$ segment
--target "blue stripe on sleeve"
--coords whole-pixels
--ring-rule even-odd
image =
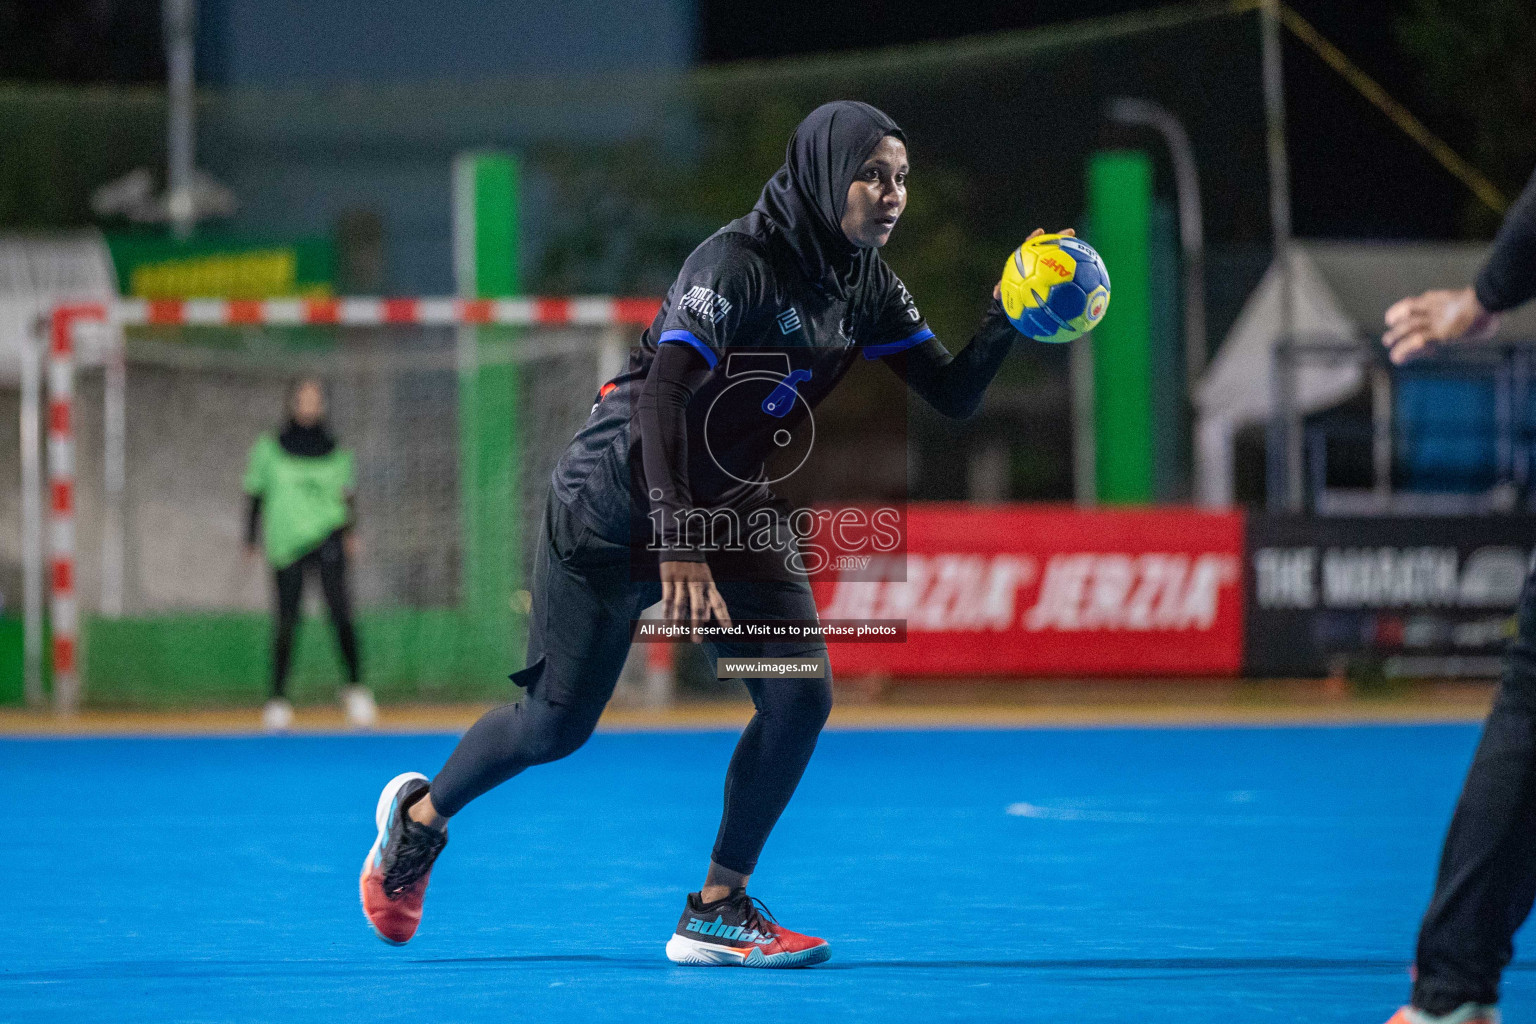
[[[901,352],[934,337],[934,333],[931,329],[925,328],[905,338],[897,341],[864,347],[862,351],[865,359],[872,360]]]
[[[705,360],[711,369],[715,368],[718,363],[718,356],[706,343],[687,330],[675,329],[663,332],[659,339],[659,343],[675,342],[684,343],[693,347]]]

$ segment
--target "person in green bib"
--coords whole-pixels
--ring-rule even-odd
[[[297,381],[288,394],[288,419],[278,434],[262,434],[252,447],[243,487],[250,500],[246,540],[248,557],[258,556],[258,534],[264,542],[265,557],[274,570],[276,599],[272,694],[263,711],[263,723],[269,731],[283,731],[291,725],[294,713],[285,691],[306,575],[318,575],[350,683],[341,693],[349,724],[362,728],[374,724],[377,709],[370,691],[362,685],[357,642],[347,578],[348,559],[356,554],[353,454],[338,446],[325,421],[327,400],[320,380],[308,378]]]

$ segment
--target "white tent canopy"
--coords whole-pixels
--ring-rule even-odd
[[[1380,334],[1385,310],[1399,298],[1437,287],[1460,287],[1473,281],[1489,249],[1484,243],[1424,243],[1301,241],[1292,248],[1293,335],[1301,339],[1329,338],[1344,341]],[[1222,506],[1232,503],[1235,472],[1234,440],[1239,429],[1269,419],[1272,395],[1272,354],[1279,341],[1281,285],[1277,266],[1272,265],[1250,296],[1197,389],[1196,494],[1201,505]],[[1364,370],[1358,358],[1341,357],[1333,361],[1308,361],[1297,368],[1293,389],[1300,414],[1323,411],[1353,396],[1363,384]],[[1504,338],[1536,338],[1536,308],[1529,307],[1504,318],[1498,335]]]
[[[13,383],[19,379],[22,353],[39,317],[46,316],[56,303],[72,300],[110,300],[118,294],[115,273],[106,244],[100,233],[94,230],[33,236],[23,235],[0,236],[0,382]],[[92,359],[92,352],[81,352],[83,358]]]

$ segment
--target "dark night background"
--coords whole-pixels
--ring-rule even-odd
[[[1439,237],[1487,233],[1492,221],[1469,210],[1467,191],[1303,45],[1287,38],[1285,48],[1289,138],[1297,234],[1306,236]],[[1082,0],[1074,4],[1029,2],[973,4],[941,0],[908,0],[898,5],[876,0],[781,0],[772,4],[750,4],[727,0],[700,0],[697,47],[701,62],[715,62],[863,48],[1038,26],[1159,6],[1130,0]],[[159,0],[0,0],[0,81],[155,83],[164,75],[159,26]],[[1512,194],[1524,175],[1479,160],[1471,115],[1432,90],[1423,59],[1403,43],[1402,21],[1416,9],[1438,6],[1429,0],[1292,0],[1296,9],[1437,133]],[[1515,7],[1517,0],[1471,0],[1462,7]]]
[[[1485,218],[1467,218],[1468,191],[1309,50],[1282,31],[1295,231],[1303,236],[1404,237],[1451,237],[1488,228]],[[1156,8],[1164,4],[1121,0],[1088,0],[1066,5],[1035,0],[1003,4],[910,0],[897,6],[874,0],[786,0],[770,5],[701,0],[700,57],[706,61],[769,57],[938,39],[1046,25],[1067,20]],[[1475,163],[1468,119],[1448,110],[1429,96],[1422,64],[1400,43],[1394,26],[1416,8],[1413,0],[1289,0],[1290,5],[1456,150]],[[1519,182],[1499,181],[1511,196]]]

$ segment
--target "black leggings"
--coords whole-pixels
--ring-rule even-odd
[[[628,548],[600,538],[551,497],[536,558],[527,668],[511,677],[528,691],[521,701],[489,711],[470,728],[432,782],[431,797],[438,812],[452,816],[477,797],[529,767],[563,758],[578,749],[590,736],[613,691],[629,651],[632,622],[644,608],[659,599],[659,584],[631,580]],[[757,710],[740,738],[727,772],[723,813],[713,852],[713,861],[733,871],[750,874],[771,831],[798,785],[831,707],[831,679],[753,679],[745,682]],[[802,580],[721,581],[718,585],[734,620],[816,618],[809,586]],[[711,657],[826,657],[826,648],[820,644],[732,643],[708,645]]]
[[[286,567],[276,570],[276,625],[273,654],[273,697],[285,697],[294,638],[298,622],[305,574],[312,569],[318,572],[321,586],[350,682],[356,685],[360,680],[359,658],[346,575],[347,565],[341,530],[329,536],[321,545]]]
[[[1413,1004],[1437,1016],[1468,1002],[1496,1004],[1501,974],[1513,956],[1513,937],[1536,902],[1536,581],[1527,579],[1518,610],[1518,635],[1511,649],[1496,700],[1488,718],[1445,841],[1434,896],[1422,924],[1418,942]]]

